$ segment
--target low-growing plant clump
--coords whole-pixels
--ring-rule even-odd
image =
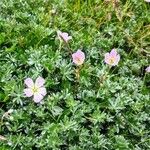
[[[0,128],[0,150],[28,150],[32,149],[43,150],[146,150],[150,149],[150,139],[149,135],[150,117],[150,34],[150,4],[148,0],[71,0],[1,0],[0,3],[0,113],[1,117]]]

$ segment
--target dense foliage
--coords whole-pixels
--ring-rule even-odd
[[[57,0],[1,0],[0,3],[0,114],[1,118],[0,127],[0,149],[5,150],[9,149],[22,150],[38,149],[45,150],[116,150],[146,150],[150,149],[149,127],[150,125],[150,74],[145,71],[146,67],[150,65],[150,4],[142,0]],[[48,94],[43,99],[41,104],[35,103],[31,98],[25,97],[23,91],[25,87],[24,80],[29,77],[35,80],[39,75],[46,80],[45,85]],[[104,57],[105,53],[109,52],[115,47],[120,55],[120,60],[117,66],[111,67],[104,62]],[[85,54],[85,62],[80,66],[73,64],[71,54],[77,51],[80,48]],[[59,39],[57,35],[58,29],[67,33],[73,37],[67,44]]]

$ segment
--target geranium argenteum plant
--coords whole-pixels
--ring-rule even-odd
[[[42,77],[38,77],[35,82],[35,84],[31,78],[29,78],[25,79],[25,83],[27,87],[28,88],[24,89],[24,92],[26,97],[30,97],[33,96],[33,98],[34,102],[38,103],[41,102],[42,98],[43,99],[47,92],[46,93],[46,88],[44,86],[45,81]]]
[[[89,0],[87,5],[87,0],[78,1],[64,0],[29,0],[25,3],[20,0],[0,0],[0,106],[1,122],[0,145],[0,150],[21,150],[36,149],[59,150],[63,149],[78,150],[134,150],[146,150],[150,149],[149,131],[149,117],[150,111],[149,107],[150,87],[150,74],[147,68],[150,64],[149,53],[148,31],[150,28],[148,21],[150,21],[149,9],[150,3],[143,0]],[[47,94],[40,93],[40,100],[36,98],[36,91],[32,88],[38,76],[40,76],[46,80],[42,87],[46,88]],[[32,78],[32,82],[28,87],[24,83],[25,78]],[[112,56],[110,53],[113,48],[116,48],[115,59],[111,60]],[[120,54],[120,62],[116,61],[117,55],[116,53]],[[82,54],[76,52],[79,48]],[[106,59],[107,64],[104,59],[107,52]],[[12,15],[9,18],[10,10]],[[24,88],[29,89],[24,92]],[[39,3],[33,3],[34,1]],[[118,65],[112,66],[118,63]]]
[[[57,34],[60,40],[62,40],[66,43],[69,43],[67,42],[73,38],[67,34],[69,33],[64,32],[61,32],[59,29],[57,32]]]
[[[78,51],[72,54],[73,62],[78,66],[83,64],[85,59],[85,56],[84,52],[80,51],[82,50],[76,50]]]
[[[145,69],[146,71],[146,72],[150,73],[150,66],[149,66]]]
[[[116,66],[118,63],[120,59],[120,55],[117,53],[116,49],[111,49],[113,50],[109,53],[106,53],[105,56],[105,63],[106,63],[111,66]]]

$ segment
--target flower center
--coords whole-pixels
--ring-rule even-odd
[[[110,64],[113,64],[115,60],[114,56],[113,58],[112,56],[110,59]]]
[[[78,63],[82,62],[81,61],[79,57],[77,57],[75,58]]]
[[[33,86],[32,89],[33,93],[39,92],[38,91],[39,88],[35,86]]]

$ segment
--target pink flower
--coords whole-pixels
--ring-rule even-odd
[[[150,0],[145,0],[145,2],[150,2]]]
[[[33,96],[33,98],[34,102],[38,103],[41,102],[41,101],[46,94],[47,92],[46,93],[46,88],[44,86],[45,81],[42,77],[38,77],[35,82],[35,84],[31,78],[29,78],[25,79],[25,83],[27,87],[28,88],[24,89],[24,94],[25,92],[26,97],[30,97]]]
[[[146,72],[150,73],[150,66],[149,66],[145,69],[146,71]]]
[[[111,66],[113,66],[117,65],[120,59],[120,55],[117,53],[116,49],[111,49],[113,50],[109,53],[106,53],[105,56],[105,63],[106,63]]]
[[[80,51],[82,50],[76,50],[78,51],[72,54],[73,62],[77,65],[82,65],[83,64],[85,59],[85,55],[84,52]]]
[[[63,41],[67,43],[68,41],[72,39],[72,37],[67,35],[69,34],[65,32],[62,32],[58,30],[57,33],[58,36],[61,41],[62,38]]]

